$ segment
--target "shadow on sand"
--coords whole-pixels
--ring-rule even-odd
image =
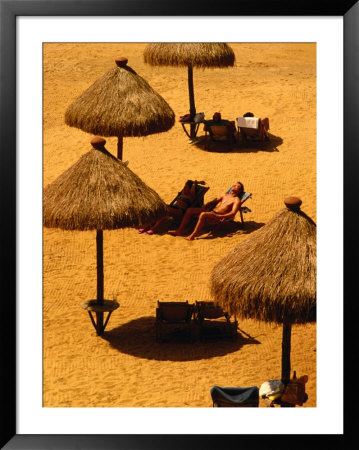
[[[245,221],[243,225],[240,221],[234,221],[224,222],[217,230],[215,226],[207,227],[203,229],[198,237],[200,239],[211,239],[218,238],[231,237],[237,235],[249,234],[265,225],[264,223],[260,223],[253,221]],[[177,228],[181,222],[170,218],[160,225],[156,231],[156,234],[163,235],[167,234],[168,230]],[[188,236],[193,230],[197,221],[193,221],[186,229],[183,236]]]
[[[221,334],[213,326],[212,330],[208,330],[205,340],[191,342],[189,338],[189,332],[182,327],[173,325],[166,327],[163,343],[157,342],[155,338],[155,317],[149,316],[133,320],[107,332],[101,337],[109,342],[112,347],[120,352],[133,356],[145,359],[163,361],[191,361],[211,358],[225,355],[237,351],[245,345],[261,344],[259,341],[239,328],[237,339],[232,339]]]
[[[273,135],[269,133],[270,141],[266,141],[262,144],[260,140],[249,140],[243,143],[241,136],[237,137],[231,148],[227,142],[217,142],[209,141],[208,149],[205,148],[204,142],[204,135],[198,137],[196,141],[191,144],[192,145],[207,152],[216,153],[246,153],[269,152],[279,152],[278,147],[283,143],[283,139],[281,137]]]
[[[239,221],[232,221],[228,222],[224,222],[218,229],[214,228],[213,230],[204,228],[203,232],[197,238],[204,239],[213,239],[218,238],[231,237],[237,235],[244,235],[249,234],[265,225],[264,223],[260,223],[253,221],[248,221],[243,224]]]

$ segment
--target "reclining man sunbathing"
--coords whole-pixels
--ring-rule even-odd
[[[193,232],[184,239],[192,240],[196,237],[205,225],[207,223],[217,223],[223,220],[234,217],[238,211],[240,206],[240,202],[239,195],[244,192],[244,185],[240,182],[233,185],[230,193],[226,193],[209,202],[200,208],[188,208],[178,229],[168,231],[169,234],[176,236],[181,236],[185,228],[188,224],[193,216],[199,215],[198,221]]]

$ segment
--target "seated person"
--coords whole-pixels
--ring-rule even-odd
[[[188,224],[193,216],[199,215],[198,221],[193,232],[187,237],[184,239],[192,240],[197,236],[206,223],[217,223],[225,219],[232,218],[235,216],[239,209],[240,205],[240,201],[239,197],[244,191],[244,187],[241,182],[237,182],[232,187],[230,193],[225,193],[204,205],[202,208],[188,208],[178,229],[168,231],[169,234],[176,236],[182,235],[185,228]]]
[[[206,181],[197,181],[187,180],[183,188],[180,193],[176,198],[174,202],[171,203],[171,206],[167,205],[167,214],[156,222],[148,227],[139,229],[139,233],[145,233],[149,235],[152,235],[161,223],[169,217],[179,217],[181,218],[186,211],[188,207],[192,205],[194,200],[196,197],[196,188],[198,184],[204,185]]]
[[[235,138],[234,134],[236,131],[235,122],[233,121],[226,120],[221,118],[221,113],[217,112],[213,114],[213,119],[208,121],[204,120],[203,119],[204,127],[204,131],[209,131],[209,127],[207,125],[212,126],[210,125],[214,125],[227,126],[228,131],[231,132],[234,140],[235,142]]]
[[[263,137],[266,141],[270,141],[268,132],[269,128],[269,121],[268,117],[263,119],[259,119],[258,128],[258,130],[245,128],[241,127],[241,134],[243,138],[244,141],[246,141],[248,136],[252,136],[255,137],[259,135],[261,137],[263,133]],[[243,117],[254,117],[254,113],[248,112],[243,115]]]

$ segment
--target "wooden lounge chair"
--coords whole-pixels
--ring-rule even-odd
[[[238,323],[235,318],[233,323],[230,319],[230,315],[226,312],[218,305],[211,301],[196,301],[195,306],[195,322],[199,330],[199,337],[202,338],[203,336],[203,329],[206,322],[213,321],[221,318],[225,318],[225,321],[221,321],[220,325],[224,326],[227,334],[233,338],[237,338],[237,333]]]
[[[249,136],[252,139],[261,141],[262,145],[264,144],[264,140],[270,140],[268,135],[269,125],[269,119],[265,118],[263,119],[245,115],[246,116],[241,117],[237,117],[237,128],[238,132],[237,135],[241,134],[243,142],[247,142]]]
[[[166,302],[158,301],[156,311],[156,340],[161,342],[163,338],[163,330],[164,326],[169,325],[182,325],[186,327],[189,333],[190,339],[192,341],[191,319],[193,314],[194,309],[194,305],[187,302],[189,301],[181,302]]]
[[[175,212],[168,212],[168,214],[160,219],[149,227],[139,229],[139,233],[154,234],[153,227],[157,228],[161,223],[168,219],[176,221],[181,220],[187,208],[192,207],[199,207],[203,206],[204,202],[204,197],[205,193],[209,190],[209,187],[204,185],[205,182],[198,182],[195,186],[195,197],[191,200],[183,197],[183,195],[180,190],[176,196],[171,202],[168,206],[173,209],[176,208],[175,204],[180,198],[183,204],[185,202],[186,206],[179,211],[179,215],[173,213]]]
[[[212,141],[213,143],[224,142],[228,143],[230,150],[232,147],[234,142],[236,141],[233,128],[228,120],[222,120],[217,122],[212,120],[210,121],[203,121],[204,125],[205,136],[204,143],[204,148],[209,150],[209,142]]]
[[[210,390],[211,395],[213,403],[213,407],[259,407],[259,389],[257,386],[245,387],[227,387],[213,386]]]
[[[244,192],[239,196],[240,200],[240,204],[239,211],[242,225],[244,223],[243,212],[250,212],[251,210],[245,206],[243,208],[243,203],[249,199],[250,198],[252,198],[252,194],[248,192]]]
[[[196,185],[195,198],[187,205],[190,207],[199,207],[203,206],[204,202],[204,197],[206,193],[209,189],[209,187],[199,183]],[[181,195],[181,190],[171,202],[169,205],[171,208]]]

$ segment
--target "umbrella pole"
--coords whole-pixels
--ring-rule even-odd
[[[283,323],[282,346],[282,370],[281,379],[285,385],[290,379],[290,375],[291,365],[290,361],[291,343],[291,323],[287,321]]]
[[[189,65],[188,68],[188,85],[189,93],[190,111],[191,121],[193,121],[196,111],[194,96],[193,77],[193,67]],[[195,125],[194,123],[190,125],[190,134],[191,138],[195,138]]]
[[[123,152],[123,136],[121,135],[122,136],[118,136],[117,153],[117,158],[121,160],[122,160]]]
[[[96,246],[97,268],[97,305],[104,305],[104,281],[103,258],[103,230],[97,230],[96,237]],[[97,321],[96,330],[98,335],[102,335],[104,331],[103,320],[103,312],[96,312]]]

